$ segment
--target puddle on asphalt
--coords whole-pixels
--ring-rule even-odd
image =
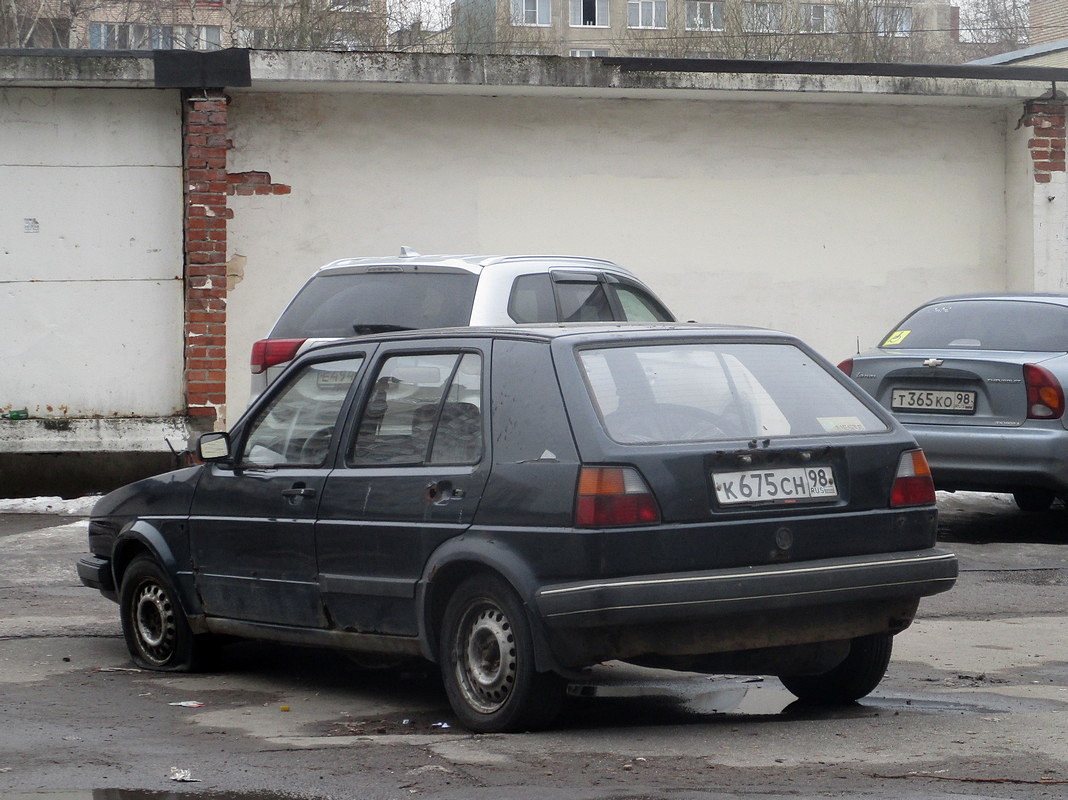
[[[574,683],[569,687],[569,695],[585,706],[584,719],[610,723],[614,718],[629,719],[641,718],[648,724],[656,724],[656,720],[685,717],[709,721],[709,717],[721,717],[725,719],[778,717],[813,719],[836,719],[865,717],[883,714],[912,713],[1000,714],[1033,709],[1034,702],[986,694],[967,698],[944,698],[872,694],[856,703],[830,707],[802,703],[776,681],[757,677],[718,676],[678,680],[651,681],[647,679],[617,680],[604,682]]]

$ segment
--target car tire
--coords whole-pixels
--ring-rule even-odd
[[[206,643],[203,637],[192,633],[172,582],[160,565],[149,556],[139,556],[130,563],[123,577],[120,594],[120,617],[125,641],[135,663],[142,668],[160,671],[192,671],[200,667],[206,650]]]
[[[892,636],[888,634],[874,634],[853,639],[848,656],[838,665],[825,673],[814,675],[779,676],[783,685],[803,702],[818,705],[841,705],[854,702],[867,695],[878,685],[884,676],[890,660],[892,649]]]
[[[445,609],[440,638],[440,657],[442,677],[450,704],[463,725],[474,732],[489,733],[528,730],[544,727],[554,719],[561,708],[564,692],[564,681],[554,673],[538,673],[535,668],[531,627],[520,599],[510,585],[496,576],[482,576],[463,581],[453,593]]]
[[[1047,489],[1032,487],[1027,487],[1013,492],[1013,498],[1019,509],[1025,512],[1041,512],[1049,510],[1056,498],[1055,493]]]

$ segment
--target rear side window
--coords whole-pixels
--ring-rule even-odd
[[[672,317],[655,298],[639,287],[611,277],[606,281],[595,275],[581,276],[577,273],[558,273],[555,280],[549,274],[541,273],[520,276],[514,281],[508,308],[509,316],[518,323],[613,321],[619,319],[638,322],[671,321]]]
[[[920,308],[883,339],[881,347],[895,349],[925,348],[938,349],[981,349],[1015,351],[1068,352],[1068,308],[1056,304],[1006,300],[970,300],[935,304]]]
[[[465,272],[428,272],[422,271],[318,275],[306,284],[282,315],[271,334],[271,338],[337,338],[393,330],[464,326],[469,323],[478,276]]]
[[[473,464],[480,460],[482,454],[481,391],[481,355],[469,353],[407,354],[387,358],[382,364],[371,395],[363,411],[348,459],[350,466],[445,464]]]
[[[789,344],[722,343],[673,343],[667,344],[580,350],[579,358],[593,402],[609,436],[620,443],[633,444],[839,434],[887,430],[887,424],[801,349]]]

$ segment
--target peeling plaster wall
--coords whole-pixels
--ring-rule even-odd
[[[231,171],[261,170],[292,189],[291,195],[231,197],[230,256],[244,260],[244,276],[228,296],[229,409],[240,410],[248,400],[249,375],[244,370],[252,342],[265,335],[291,295],[318,265],[342,256],[395,254],[403,243],[423,252],[557,252],[609,257],[638,272],[683,319],[769,326],[797,333],[835,361],[873,343],[914,305],[938,294],[1006,288],[1006,123],[1004,109],[937,105],[889,106],[657,100],[336,94],[258,94],[237,93],[230,108]],[[1030,215],[1030,206],[1017,200],[1013,212]]]
[[[152,431],[150,449],[166,449],[156,432],[169,428],[167,423],[144,420],[182,414],[182,192],[180,110],[176,91],[0,88],[0,309],[0,410],[27,408],[38,421],[129,417],[129,424],[76,424],[65,428],[60,450],[142,450],[145,425]],[[54,446],[55,429],[12,422],[1,440],[3,450],[32,451]]]

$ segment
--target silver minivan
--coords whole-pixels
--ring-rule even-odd
[[[320,268],[289,303],[266,338],[253,344],[251,363],[252,378],[251,397],[256,397],[299,352],[324,341],[381,332],[449,327],[523,324],[547,322],[634,321],[671,321],[675,319],[653,292],[627,269],[607,260],[569,256],[522,255],[506,256],[464,255],[422,255],[404,246],[397,257],[339,259]]]

